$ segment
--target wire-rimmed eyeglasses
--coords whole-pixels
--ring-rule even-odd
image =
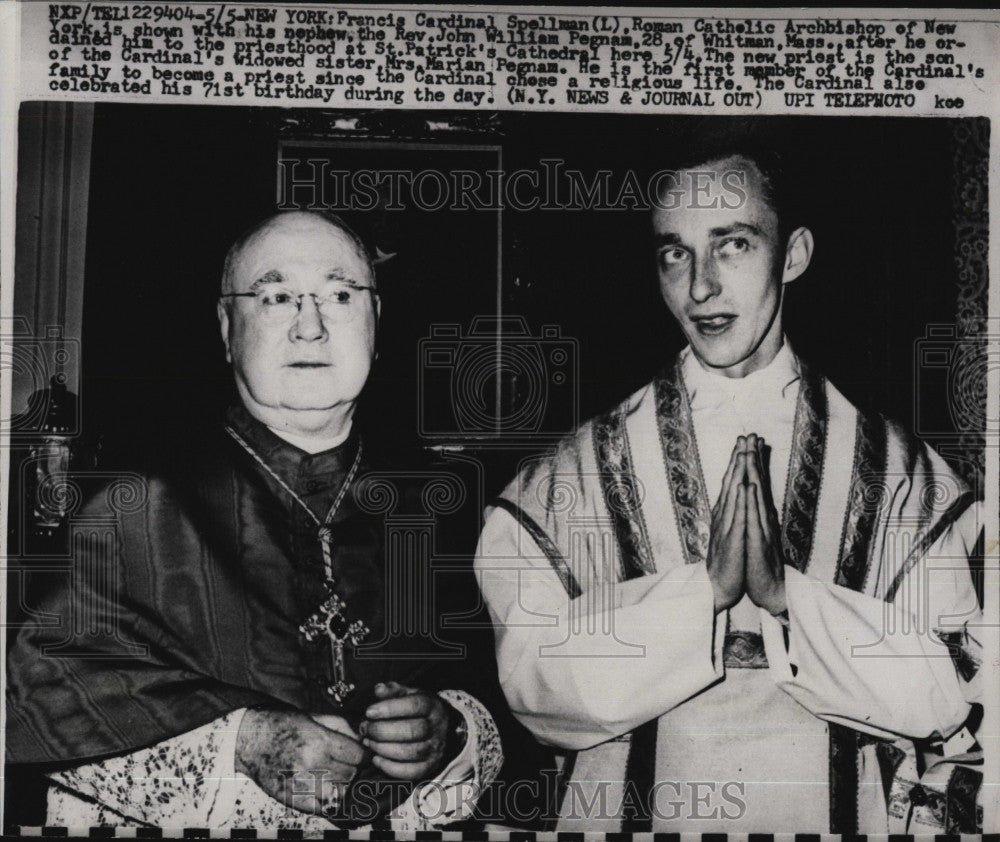
[[[238,298],[242,297],[255,299],[255,310],[264,319],[277,322],[290,321],[301,311],[303,300],[307,297],[311,297],[317,309],[323,318],[333,323],[342,323],[350,321],[363,310],[363,292],[370,292],[374,298],[379,295],[375,287],[351,284],[343,284],[330,292],[321,295],[316,293],[297,293],[287,288],[271,286],[248,292],[221,294],[219,298]]]

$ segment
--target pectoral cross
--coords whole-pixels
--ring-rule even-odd
[[[347,681],[344,654],[344,648],[347,643],[357,646],[371,632],[361,620],[349,622],[343,612],[346,607],[344,601],[334,592],[334,579],[328,578],[324,585],[326,597],[321,605],[299,628],[300,633],[307,644],[315,644],[325,637],[331,642],[333,683],[326,687],[326,692],[338,705],[342,705],[351,692],[355,689],[355,685]]]

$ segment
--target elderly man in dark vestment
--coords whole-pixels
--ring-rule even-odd
[[[370,372],[381,306],[372,265],[359,238],[335,217],[291,211],[269,218],[245,234],[228,253],[217,312],[240,399],[222,426],[177,449],[152,454],[147,467],[98,490],[74,517],[73,574],[47,594],[9,649],[7,762],[41,764],[49,779],[46,824],[63,826],[290,827],[311,832],[387,819],[394,828],[417,831],[469,817],[477,794],[494,779],[502,760],[498,730],[473,681],[491,666],[443,656],[454,650],[432,634],[401,633],[398,613],[410,605],[436,619],[448,612],[431,587],[442,577],[450,594],[460,590],[452,577],[433,576],[427,559],[405,557],[394,574],[385,540],[385,495],[403,512],[421,503],[420,481],[394,482],[391,469],[368,452],[353,422],[356,404]]]

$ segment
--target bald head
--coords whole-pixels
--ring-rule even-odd
[[[244,250],[260,243],[270,232],[285,231],[292,233],[297,232],[320,232],[325,228],[331,228],[339,232],[354,249],[356,253],[367,265],[370,282],[374,283],[375,275],[372,260],[360,237],[339,217],[333,214],[306,210],[281,211],[260,221],[247,230],[232,244],[225,258],[221,282],[221,293],[225,295],[236,291],[234,278],[235,268],[240,256]]]

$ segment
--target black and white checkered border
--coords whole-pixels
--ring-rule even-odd
[[[329,830],[318,836],[295,829],[271,829],[145,828],[95,827],[90,828],[44,827],[12,827],[5,830],[5,836],[17,838],[81,839],[123,839],[144,840],[177,839],[285,840],[322,839],[326,842],[404,842],[411,839],[417,842],[633,842],[763,842],[868,842],[869,837],[864,835],[809,834],[641,833],[615,833],[593,832],[584,833],[505,831],[423,831],[412,834],[397,833],[392,831],[346,830]],[[930,837],[891,834],[887,836],[870,836],[871,842],[915,842],[932,839],[936,842],[1000,842],[1000,834],[966,835],[938,835]]]

